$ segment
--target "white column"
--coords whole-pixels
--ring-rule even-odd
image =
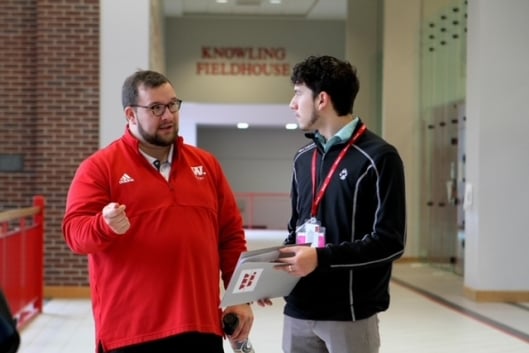
[[[529,123],[528,108],[529,86],[529,50],[527,35],[529,31],[529,0],[469,0],[468,5],[466,150],[467,172],[467,183],[471,188],[468,193],[466,215],[465,286],[467,294],[479,300],[507,300],[520,299],[529,300],[529,238],[528,234],[529,170]]]
[[[347,18],[346,27],[346,41],[345,45],[346,51],[346,59],[358,69],[358,74],[360,82],[360,90],[356,99],[353,113],[360,116],[369,128],[377,133],[380,132],[380,95],[381,97],[380,85],[382,80],[381,71],[382,47],[382,0],[348,0]]]
[[[421,0],[384,0],[384,18],[382,75],[384,79],[382,85],[382,114],[381,129],[383,137],[396,146],[403,160],[405,166],[407,209],[407,241],[405,257],[415,258],[419,256],[420,202],[419,196],[421,181],[420,140],[421,128],[418,108],[420,63],[420,50]]]
[[[126,0],[100,0],[101,19],[100,24],[100,147],[103,147],[123,134],[126,122],[121,103],[121,88],[124,79],[138,69],[149,69],[149,34],[150,0],[138,0],[134,1]]]
[[[150,52],[157,45],[151,45],[153,40],[150,35],[150,24],[151,18],[160,18],[151,14],[151,0],[113,0],[109,1],[100,0],[101,17],[100,26],[100,73],[100,148],[105,146],[122,135],[125,128],[126,122],[121,103],[121,89],[124,79],[138,69],[153,69],[149,59],[153,56]],[[184,138],[186,143],[196,145],[196,124],[190,118],[181,122],[180,133]]]

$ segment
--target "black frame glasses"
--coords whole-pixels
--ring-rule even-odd
[[[157,103],[155,103],[147,106],[139,105],[129,105],[132,107],[137,107],[147,109],[149,109],[154,116],[159,117],[161,117],[165,112],[167,108],[171,113],[175,113],[179,111],[181,107],[182,103],[182,100],[178,99],[167,104]]]

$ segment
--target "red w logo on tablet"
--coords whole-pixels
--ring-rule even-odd
[[[239,277],[238,282],[236,287],[238,292],[247,292],[255,290],[257,283],[262,272],[262,269],[248,269],[243,271],[242,271]]]

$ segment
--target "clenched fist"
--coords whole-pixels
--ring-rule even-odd
[[[107,205],[103,208],[102,213],[104,219],[107,225],[117,234],[124,234],[130,227],[130,223],[125,211],[126,207],[125,205],[121,205],[117,203],[113,202]]]

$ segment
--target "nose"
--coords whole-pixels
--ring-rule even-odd
[[[295,102],[295,98],[292,98],[289,104],[289,108],[292,110],[296,110],[297,108],[297,103]]]

